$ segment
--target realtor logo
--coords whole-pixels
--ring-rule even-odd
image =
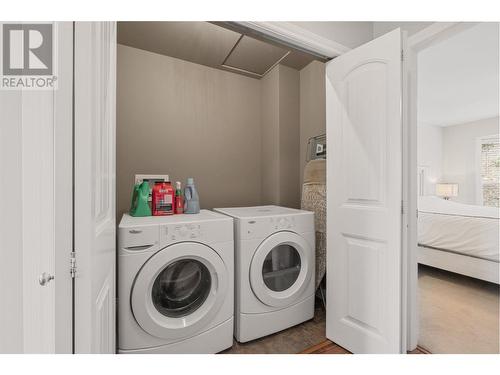
[[[3,24],[3,75],[52,75],[52,24]]]
[[[53,28],[53,23],[22,23],[16,24],[4,23],[2,26],[2,67],[1,88],[8,89],[51,89],[55,87],[55,82],[57,78],[54,74],[54,66],[53,61],[54,57]]]

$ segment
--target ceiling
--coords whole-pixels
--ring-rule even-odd
[[[420,52],[418,56],[418,115],[419,123],[440,126],[448,126],[498,116],[499,110],[499,23],[481,23]]]
[[[278,63],[300,70],[312,61],[319,58],[277,43],[273,41],[258,39],[254,36],[244,35],[237,30],[224,27],[220,23],[200,22],[118,22],[118,43],[212,67],[237,73],[259,79],[263,76]]]

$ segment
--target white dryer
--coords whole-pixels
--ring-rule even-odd
[[[156,217],[133,217],[125,213],[119,226],[118,281],[118,353],[215,353],[232,346],[234,299],[234,258],[233,221],[230,217],[203,209],[199,214]]]
[[[275,206],[261,206],[257,207],[231,208],[218,208],[213,210],[234,217],[235,233],[235,336],[238,341],[245,342],[282,330],[313,318],[315,291],[314,287],[315,257],[315,245],[314,216],[312,212]]]

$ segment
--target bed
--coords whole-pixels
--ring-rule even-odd
[[[418,263],[427,265],[476,278],[499,284],[499,208],[489,207],[464,204],[443,199],[433,196],[420,196],[418,204]]]

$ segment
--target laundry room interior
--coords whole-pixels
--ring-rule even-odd
[[[286,236],[268,262],[274,272],[293,272],[283,278],[288,285],[274,285],[276,302],[264,303],[266,296],[256,302],[282,313],[278,318],[281,322],[259,336],[226,344],[222,353],[299,353],[325,340],[325,295],[324,291],[326,196],[325,58],[290,46],[257,36],[231,23],[189,22],[118,22],[117,33],[116,158],[116,216],[118,224],[123,215],[131,212],[131,198],[136,195],[142,175],[154,179],[160,176],[166,177],[174,188],[183,192],[187,180],[192,178],[199,197],[200,213],[218,208],[255,207],[256,215],[267,216],[258,211],[270,206],[277,206],[275,232],[292,233],[303,224],[301,207],[316,213],[316,232],[312,214],[307,220],[307,254],[299,254]],[[146,245],[134,242],[129,248],[118,238],[118,348],[119,352],[132,352],[149,346],[159,348],[166,343],[174,347],[173,352],[220,352],[222,347],[216,349],[202,348],[196,343],[189,347],[174,344],[168,335],[164,336],[167,340],[140,341],[135,344],[120,345],[130,333],[122,333],[122,326],[131,317],[122,317],[121,293],[123,273],[120,254],[125,249]],[[195,299],[185,303],[202,306],[207,296],[193,292],[195,285],[183,291],[167,281],[184,272],[194,271],[191,283],[202,282],[204,267],[199,265],[169,272],[167,265],[162,292],[168,301],[168,293]],[[290,308],[306,297],[302,287],[294,298],[286,289],[299,281],[307,285],[307,313],[301,318]],[[149,218],[127,216],[129,221],[118,229],[118,237],[125,227],[129,237],[131,228],[153,218],[167,224],[172,217]],[[244,329],[255,330],[270,323],[256,321]],[[240,287],[237,258],[235,253],[235,289]],[[136,310],[133,314],[143,330],[147,330],[141,323]],[[189,314],[177,305],[179,316]],[[235,291],[235,307],[242,297]],[[235,230],[234,237],[236,254],[238,234]],[[263,275],[267,263],[263,258],[264,268],[257,273]],[[322,247],[315,260],[315,247]],[[197,242],[195,233],[189,232],[190,238]],[[221,209],[220,213],[232,215],[231,211]],[[252,284],[247,293],[256,292]],[[298,210],[284,211],[281,206]],[[283,226],[277,220],[287,220]],[[237,211],[233,218],[238,221]]]
[[[325,101],[324,62],[318,57],[256,39],[242,34],[208,22],[118,22],[117,70],[117,217],[129,210],[134,174],[169,174],[173,181],[184,181],[189,177],[195,177],[203,208],[273,204],[299,208],[302,178],[309,138],[325,134]],[[308,95],[300,95],[301,90],[307,91]]]
[[[0,241],[5,252],[0,271],[7,282],[1,285],[0,353],[214,354],[499,353],[499,201],[500,182],[498,22],[239,21],[213,22],[145,21],[57,22],[42,25],[2,24],[16,43],[26,40],[18,36],[53,31],[47,51],[57,52],[57,87],[29,92],[20,86],[34,78],[0,80],[10,90],[0,90],[0,107],[9,117],[2,124],[0,162],[5,171],[6,214]],[[13,181],[21,181],[24,188],[14,189]],[[45,71],[52,71],[48,52]]]

